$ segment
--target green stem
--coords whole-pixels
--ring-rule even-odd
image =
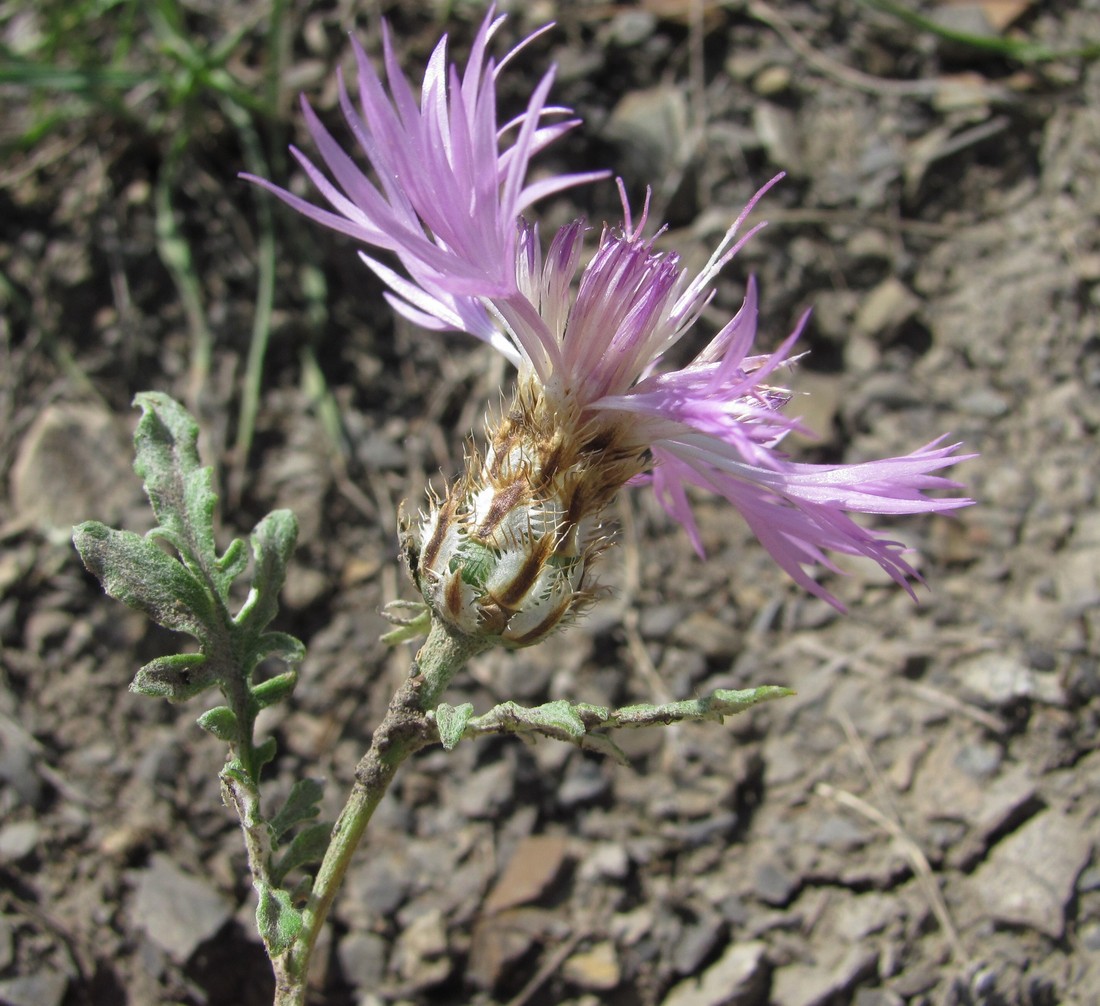
[[[422,677],[420,709],[426,712],[434,709],[454,676],[472,657],[492,647],[492,640],[461,635],[452,631],[440,621],[433,618],[427,638],[415,658],[414,674]]]
[[[928,17],[895,0],[860,0],[868,6],[882,10],[915,27],[956,43],[1026,63],[1047,62],[1062,59],[1093,59],[1100,55],[1100,43],[1090,40],[1075,48],[1053,49],[1040,42],[995,36],[990,36],[959,30]]]
[[[174,188],[186,143],[186,132],[179,132],[171,143],[162,163],[154,192],[158,255],[174,280],[186,316],[191,339],[191,353],[187,402],[192,413],[202,417],[202,392],[207,387],[212,357],[213,335],[207,323],[200,283],[194,267],[190,246],[178,227],[172,201]]]
[[[269,200],[258,200],[256,204],[260,227],[257,248],[258,279],[255,310],[245,370],[241,403],[234,454],[233,495],[239,494],[253,441],[263,379],[263,370],[271,333],[276,281],[276,247],[273,218]],[[270,176],[255,126],[250,114],[226,99],[222,104],[225,114],[237,129],[248,170],[260,176]]]
[[[313,885],[313,890],[302,915],[302,930],[293,947],[273,962],[276,978],[275,1006],[304,1006],[307,980],[312,953],[336,894],[373,813],[387,791],[401,763],[417,751],[439,740],[437,729],[426,713],[433,708],[449,682],[473,655],[488,648],[487,642],[453,634],[436,621],[414,662],[413,671],[391,700],[386,716],[374,732],[369,749],[358,764],[351,793],[333,829],[330,843]]]

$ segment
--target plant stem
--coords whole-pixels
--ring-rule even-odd
[[[232,494],[236,497],[240,494],[254,435],[263,378],[263,369],[271,333],[276,281],[276,247],[273,217],[269,200],[257,200],[256,204],[260,227],[257,243],[258,279],[255,310],[243,383],[242,396],[233,460]],[[226,115],[237,129],[248,170],[266,176],[268,170],[261,143],[251,116],[243,109],[227,99],[221,102]]]
[[[336,894],[373,813],[389,787],[401,763],[413,753],[439,740],[435,722],[428,716],[451,679],[471,657],[489,647],[486,642],[451,633],[440,622],[434,622],[428,637],[416,656],[411,675],[394,694],[385,717],[373,734],[370,747],[357,766],[352,791],[333,829],[331,840],[314,882],[312,893],[303,912],[303,929],[292,947],[273,962],[276,980],[274,1006],[304,1006],[307,980],[312,953]]]

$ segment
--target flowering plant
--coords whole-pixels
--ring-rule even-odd
[[[782,412],[791,397],[780,380],[806,319],[771,353],[754,352],[758,294],[750,279],[740,310],[685,367],[669,366],[667,352],[699,324],[719,272],[761,225],[740,234],[748,215],[776,178],[753,197],[696,276],[645,236],[650,200],[635,221],[620,180],[623,221],[602,227],[586,262],[584,220],[562,226],[545,247],[523,213],[544,196],[607,177],[602,171],[528,179],[531,158],[575,125],[567,110],[547,103],[554,70],[538,81],[522,114],[501,125],[496,108],[497,77],[534,34],[495,63],[488,48],[503,19],[490,10],[477,33],[463,71],[448,62],[445,36],[431,55],[418,99],[398,63],[390,33],[383,27],[384,82],[356,42],[358,104],[339,79],[339,105],[369,174],[339,145],[304,99],[302,111],[325,168],[293,150],[328,209],[263,179],[246,176],[310,218],[373,249],[360,257],[386,283],[392,308],[425,329],[466,332],[496,347],[519,371],[510,403],[492,424],[483,449],[469,449],[462,472],[420,515],[402,519],[406,557],[423,602],[411,619],[392,606],[390,642],[428,634],[358,768],[351,795],[335,826],[315,821],[322,793],[316,780],[302,780],[273,815],[260,803],[260,776],[275,743],[253,741],[257,712],[292,693],[305,652],[297,639],[268,629],[296,535],[295,518],[283,510],[267,516],[252,534],[252,588],[243,607],[231,611],[230,587],[249,565],[242,541],[215,550],[211,472],[199,464],[195,422],[166,395],[141,394],[136,462],[160,525],[146,539],[89,521],[76,529],[76,547],[110,594],[198,640],[199,652],[160,658],[140,669],[133,689],[179,701],[216,687],[226,701],[203,714],[199,725],[230,745],[222,792],[240,818],[258,898],[257,923],[275,968],[278,1004],[301,1003],[313,947],[354,850],[402,760],[431,743],[451,748],[463,738],[496,731],[540,734],[619,754],[607,731],[686,719],[718,719],[787,692],[772,686],[715,693],[689,702],[610,709],[558,700],[529,710],[508,701],[484,714],[443,702],[445,688],[470,657],[496,644],[516,649],[537,643],[592,603],[592,564],[609,543],[607,506],[622,488],[645,483],[703,553],[688,492],[711,490],[730,502],[781,567],[804,588],[841,608],[840,602],[810,574],[813,566],[834,569],[829,553],[871,556],[909,593],[915,573],[899,544],[855,522],[850,514],[945,512],[972,501],[927,493],[959,486],[936,472],[966,457],[938,439],[904,456],[846,466],[791,462],[780,447],[799,422]],[[274,656],[288,664],[286,672],[257,682],[261,663]]]
[[[649,206],[635,224],[620,180],[624,219],[620,227],[605,226],[573,292],[573,281],[581,262],[586,225],[581,219],[560,228],[544,254],[537,229],[519,215],[534,199],[604,174],[561,175],[524,187],[529,160],[577,120],[545,125],[545,120],[567,110],[545,106],[553,71],[542,78],[521,118],[498,128],[493,97],[495,77],[529,38],[496,66],[485,57],[486,46],[503,19],[489,13],[478,32],[464,76],[446,66],[444,40],[431,56],[418,107],[383,33],[390,96],[358,44],[359,111],[340,80],[340,103],[347,125],[382,189],[371,182],[302,101],[311,133],[332,180],[297,149],[295,155],[331,209],[320,208],[263,179],[252,178],[308,217],[397,257],[405,276],[363,252],[363,261],[389,286],[393,308],[425,329],[465,331],[495,346],[520,371],[513,402],[491,434],[485,456],[468,459],[466,472],[409,535],[415,578],[434,614],[465,635],[493,631],[513,646],[535,642],[590,596],[582,588],[591,557],[603,543],[601,514],[616,492],[628,482],[649,481],[665,509],[685,527],[697,551],[703,550],[686,491],[690,485],[719,493],[733,504],[774,559],[802,586],[840,608],[839,601],[807,573],[807,564],[835,570],[827,551],[870,556],[907,590],[916,573],[903,557],[903,546],[858,525],[848,513],[898,514],[949,510],[970,504],[966,498],[929,498],[927,490],[959,488],[957,483],[932,473],[958,461],[957,446],[934,441],[909,455],[851,466],[792,463],[778,448],[799,421],[782,414],[791,394],[774,383],[807,319],[772,353],[752,355],[757,315],[756,289],[751,279],[740,311],[685,368],[664,366],[664,355],[693,328],[713,295],[712,281],[761,225],[738,238],[741,226],[774,179],[746,205],[699,274],[690,277],[676,254],[658,252],[643,235]]]

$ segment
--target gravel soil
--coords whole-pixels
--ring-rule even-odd
[[[724,503],[698,499],[705,562],[642,489],[623,495],[618,544],[602,561],[604,596],[584,622],[532,651],[479,657],[455,684],[450,702],[665,701],[748,684],[787,684],[798,695],[725,722],[635,732],[623,739],[630,766],[561,745],[500,738],[424,752],[403,768],[354,865],[322,949],[312,1002],[329,1006],[757,1006],[1045,1006],[1100,1003],[1100,508],[1100,329],[1100,63],[1068,51],[1100,36],[1097,1],[919,4],[928,16],[996,42],[1023,38],[1066,54],[1033,62],[922,31],[867,2],[648,2],[618,5],[547,0],[517,7],[499,36],[502,49],[545,20],[558,21],[503,78],[503,105],[511,110],[551,61],[559,66],[554,97],[586,120],[539,163],[549,171],[613,167],[636,198],[652,183],[662,243],[697,268],[758,186],[785,170],[757,215],[771,221],[727,270],[687,357],[736,309],[750,273],[760,282],[762,344],[774,347],[812,305],[792,403],[821,437],[794,445],[804,460],[853,461],[904,453],[946,432],[981,454],[956,472],[978,504],[951,518],[908,518],[897,525],[926,581],[915,604],[873,568],[851,562],[827,583],[851,610],[844,616],[790,584]],[[239,831],[217,792],[223,747],[194,725],[203,703],[174,707],[125,691],[138,666],[175,646],[172,636],[102,595],[67,543],[71,524],[90,518],[141,531],[152,525],[130,466],[133,394],[151,388],[174,394],[201,418],[205,456],[217,463],[225,541],[277,506],[296,510],[302,534],[277,624],[309,646],[298,692],[260,725],[280,742],[267,785],[273,798],[306,774],[327,779],[325,813],[335,817],[372,729],[408,668],[412,650],[382,647],[382,604],[413,595],[396,546],[396,507],[457,472],[463,445],[512,374],[475,340],[397,324],[349,241],[311,227],[237,179],[247,154],[226,105],[210,96],[176,104],[138,84],[113,101],[5,85],[0,198],[0,1002],[18,1006],[262,1006],[272,998]],[[302,89],[336,130],[334,67],[348,61],[346,29],[379,52],[378,15],[390,16],[405,66],[419,68],[443,29],[461,56],[481,15],[474,4],[347,4],[288,3],[276,115],[258,120],[276,181],[303,181],[282,151],[288,139],[309,147],[293,96]],[[246,457],[237,444],[266,204],[275,220],[276,288],[254,438]],[[196,46],[241,30],[226,67],[261,90],[266,4],[197,3],[183,11]],[[620,213],[610,181],[546,204],[546,231],[582,212],[596,224]],[[84,47],[135,37],[134,58],[156,50],[110,6]],[[32,13],[0,3],[5,46],[46,28]],[[171,191],[177,235],[157,227],[160,192]],[[189,250],[188,288],[172,255]],[[29,129],[63,111],[30,142]]]

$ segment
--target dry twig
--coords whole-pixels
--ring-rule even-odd
[[[824,782],[819,782],[814,791],[854,810],[889,833],[898,844],[911,865],[919,885],[949,944],[954,958],[958,961],[966,963],[970,960],[952,920],[929,861],[918,844],[905,829],[892,792],[875,765],[866,746],[849,716],[843,712],[837,717],[849,743],[870,784],[881,809],[847,791],[836,788]]]

